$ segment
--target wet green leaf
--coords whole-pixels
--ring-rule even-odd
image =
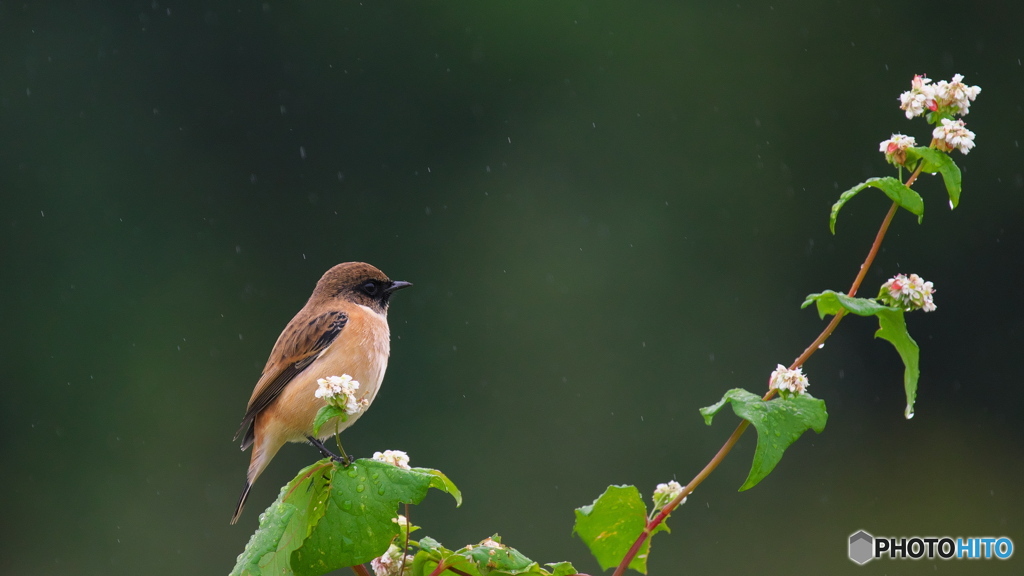
[[[346,420],[347,414],[344,409],[328,404],[319,409],[313,421],[313,436],[319,436],[319,430],[327,421],[340,416],[342,421]]]
[[[820,434],[828,421],[824,402],[805,393],[787,398],[777,397],[765,402],[761,397],[739,388],[728,391],[718,403],[700,410],[707,424],[711,424],[713,417],[729,402],[736,415],[752,424],[757,432],[757,443],[751,469],[746,480],[739,490],[743,491],[753,487],[769,474],[781,459],[785,450],[809,428]]]
[[[906,399],[905,417],[909,419],[914,416],[914,407],[920,373],[919,364],[920,350],[918,345],[909,334],[906,325],[903,310],[888,309],[878,313],[880,327],[875,336],[886,340],[893,344],[905,364],[904,384]]]
[[[565,562],[550,564],[552,570],[547,570],[515,549],[501,543],[501,536],[495,535],[475,545],[471,545],[455,551],[447,549],[434,539],[427,537],[420,540],[417,544],[420,548],[413,561],[410,576],[428,576],[442,563],[446,567],[473,576],[566,576],[578,573],[571,563]]]
[[[907,148],[908,164],[919,159],[925,163],[921,171],[933,174],[937,172],[941,174],[949,196],[951,209],[955,208],[958,204],[962,188],[962,178],[960,169],[952,159],[949,154],[943,151],[925,147]]]
[[[576,519],[574,530],[587,545],[604,570],[618,565],[647,525],[648,519],[646,507],[637,489],[633,486],[609,486],[606,491],[592,504],[575,509]],[[640,550],[628,567],[646,575],[646,563],[653,535],[663,530],[668,531],[667,525],[663,521],[644,542]]]
[[[909,419],[913,417],[920,371],[919,366],[920,348],[909,334],[905,321],[903,310],[883,305],[872,299],[854,298],[831,291],[808,295],[801,308],[807,307],[812,302],[816,303],[820,317],[837,314],[842,309],[861,316],[878,316],[879,327],[874,336],[890,342],[896,349],[905,366],[904,381],[906,400],[905,416]]]
[[[886,195],[900,206],[918,216],[919,223],[923,218],[924,208],[923,200],[919,194],[895,178],[889,177],[882,178],[871,178],[864,182],[855,186],[841,194],[839,199],[832,207],[829,222],[831,232],[835,235],[835,225],[839,210],[850,200],[862,190],[868,187],[874,187],[883,191]]]
[[[262,516],[260,526],[239,558],[232,575],[286,575],[307,576],[324,574],[336,569],[366,562],[384,553],[400,529],[394,520],[400,503],[418,504],[432,486],[450,492],[460,502],[461,496],[451,482],[438,471],[426,469],[407,470],[379,461],[359,459],[346,468],[328,458],[306,468],[282,490],[278,498]]]

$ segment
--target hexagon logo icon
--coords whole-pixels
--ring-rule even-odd
[[[873,536],[862,530],[860,530],[849,536],[849,556],[851,560],[861,565],[864,564],[873,558]]]

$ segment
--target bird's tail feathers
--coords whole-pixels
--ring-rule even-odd
[[[252,486],[283,444],[275,438],[273,442],[260,441],[255,443],[251,455],[250,465],[247,472],[247,480],[238,502],[233,516],[230,523],[235,525],[241,513]]]
[[[252,485],[253,484],[246,480],[244,487],[237,504],[233,515],[230,521],[230,524],[235,525],[238,520],[244,507],[246,501],[251,489]]]

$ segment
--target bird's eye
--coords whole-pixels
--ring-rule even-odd
[[[362,290],[368,295],[372,297],[376,295],[378,291],[378,285],[374,282],[367,282],[362,286]]]

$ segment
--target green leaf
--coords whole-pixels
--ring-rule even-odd
[[[948,153],[936,149],[924,147],[907,148],[908,163],[919,159],[925,162],[921,171],[933,174],[937,172],[941,174],[950,199],[951,209],[957,207],[962,189],[962,182],[961,171]]]
[[[551,569],[550,571],[553,576],[572,576],[579,573],[570,562],[560,562],[558,563],[551,563],[547,564]]]
[[[424,536],[417,543],[420,549],[432,554],[436,554],[439,555],[443,553],[451,554],[451,551],[445,548],[436,540],[428,536]]]
[[[347,414],[343,408],[328,404],[319,409],[313,421],[313,435],[318,437],[320,428],[328,421],[339,416],[343,422],[346,420]]]
[[[461,506],[462,500],[462,496],[460,491],[448,477],[438,470],[422,468],[413,468],[413,470],[429,474],[432,476],[431,480],[430,487],[438,489],[451,495],[456,501],[456,507]]]
[[[875,315],[884,310],[892,310],[873,299],[855,298],[829,290],[822,293],[808,295],[800,308],[807,308],[812,302],[816,303],[819,317],[823,318],[827,315],[834,315],[842,309],[861,316],[870,316]]]
[[[822,319],[826,315],[834,315],[842,309],[861,316],[878,316],[879,328],[874,337],[884,339],[893,344],[905,365],[904,384],[907,403],[904,417],[913,418],[918,381],[920,375],[919,364],[920,349],[907,330],[903,310],[883,305],[872,299],[854,298],[831,291],[808,295],[801,307],[805,308],[812,302],[816,302],[819,315]]]
[[[551,563],[552,571],[547,570],[515,549],[502,544],[500,536],[495,535],[477,544],[468,546],[456,551],[448,550],[435,540],[426,536],[417,543],[420,549],[417,553],[412,564],[410,576],[426,576],[434,572],[438,565],[444,564],[445,569],[457,570],[471,576],[567,576],[578,573],[570,562]]]
[[[525,574],[536,568],[540,568],[537,564],[513,548],[500,545],[500,537],[495,536],[490,539],[490,543],[485,545],[486,540],[479,545],[469,546],[461,550],[459,555],[465,558],[470,562],[474,564],[481,574],[497,573],[510,574]]]
[[[314,516],[310,518],[311,489],[316,479],[324,471],[332,467],[330,460],[324,460],[302,469],[296,477],[281,489],[278,499],[261,515],[259,528],[251,537],[242,554],[238,557],[231,576],[272,574],[293,575],[289,562],[291,553],[300,546],[308,533],[307,527],[309,523],[318,521],[323,515],[323,508],[314,510]]]
[[[919,358],[920,350],[918,345],[909,334],[906,325],[903,311],[896,309],[887,309],[878,313],[880,327],[875,336],[886,340],[893,344],[905,364],[904,385],[907,402],[904,415],[908,420],[914,416],[914,406],[916,399],[917,387],[920,374],[919,365]]]
[[[835,235],[835,224],[839,210],[858,193],[867,187],[874,187],[880,189],[891,199],[899,205],[919,217],[919,222],[923,219],[924,207],[923,200],[919,194],[891,176],[882,178],[871,178],[864,182],[855,186],[841,194],[839,199],[832,207],[829,223],[831,232]]]
[[[603,569],[607,569],[618,565],[645,528],[648,520],[646,507],[637,489],[633,486],[609,486],[606,491],[591,504],[576,509],[574,531],[584,541]],[[647,574],[646,562],[649,552],[651,539],[657,532],[669,530],[663,521],[645,540],[640,550],[631,562],[628,568]]]
[[[430,487],[447,484],[458,493],[453,484],[438,472],[425,469],[406,470],[379,461],[360,459],[346,468],[326,458],[306,468],[282,490],[278,498],[262,516],[260,526],[239,558],[231,575],[320,575],[335,569],[366,562],[384,553],[400,529],[394,521],[399,503],[415,504],[422,501]]]
[[[432,573],[437,566],[446,558],[452,555],[452,551],[445,548],[436,540],[428,536],[425,536],[415,543],[421,549],[415,554],[409,576],[426,576]],[[480,575],[474,574],[470,576],[478,576]]]
[[[784,451],[809,428],[820,434],[827,423],[827,414],[824,402],[805,393],[787,398],[778,397],[766,402],[761,397],[742,389],[728,390],[718,403],[700,410],[707,425],[711,424],[712,418],[729,402],[736,415],[752,424],[757,432],[757,444],[751,469],[746,480],[739,490],[743,491],[753,487],[769,474],[782,458]]]

